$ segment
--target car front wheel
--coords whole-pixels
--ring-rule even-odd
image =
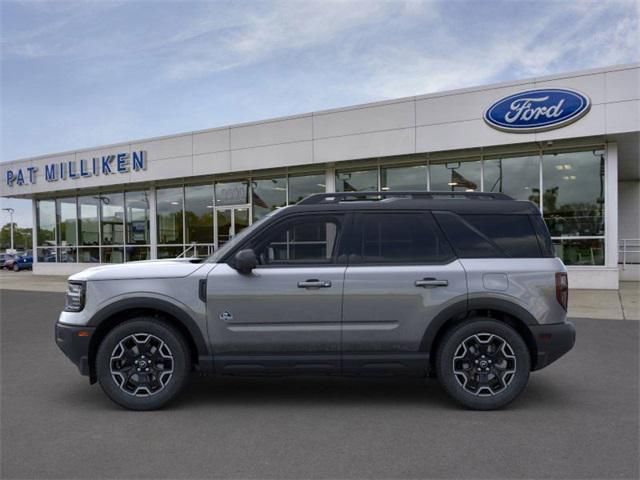
[[[476,318],[467,321],[453,328],[445,337],[437,353],[436,368],[439,380],[443,387],[454,399],[467,408],[478,410],[488,410],[500,408],[508,404],[518,397],[527,384],[530,370],[530,354],[526,344],[518,332],[508,325],[492,319]]]
[[[99,384],[108,397],[116,403],[126,408],[134,410],[151,410],[163,407],[177,396],[186,383],[191,369],[190,354],[184,337],[169,324],[153,317],[140,317],[122,323],[107,334],[99,346],[96,358],[96,371]]]

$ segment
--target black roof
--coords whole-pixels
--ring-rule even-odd
[[[517,201],[502,193],[460,192],[375,191],[373,192],[347,192],[315,194],[307,197],[295,205],[286,209],[287,212],[326,211],[385,210],[413,210],[450,211],[463,214],[539,214],[539,210],[534,203],[527,201]]]

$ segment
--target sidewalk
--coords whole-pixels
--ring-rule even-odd
[[[640,320],[640,282],[621,282],[619,291],[611,290],[570,290],[569,299],[569,316],[576,318],[594,318],[612,320]],[[64,292],[66,288],[66,278],[61,276],[51,276],[33,275],[30,271],[10,272],[2,270],[0,274],[0,289],[54,292]]]

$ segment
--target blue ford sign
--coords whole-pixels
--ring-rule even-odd
[[[485,121],[492,127],[503,131],[528,133],[558,128],[577,120],[587,113],[590,107],[590,99],[585,95],[574,90],[564,89],[535,89],[521,92],[504,98],[496,102],[487,109],[484,115]]]

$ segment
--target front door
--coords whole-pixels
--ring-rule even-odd
[[[246,206],[222,207],[216,208],[216,229],[215,244],[217,249],[223,245],[250,224],[250,210],[248,205]]]
[[[346,267],[339,259],[341,240],[345,227],[345,216],[341,214],[303,214],[283,219],[259,237],[240,248],[254,248],[260,264],[249,274],[241,274],[227,264],[219,264],[210,273],[207,282],[207,312],[210,341],[213,347],[217,371],[224,373],[249,373],[269,370],[289,373],[304,372],[336,372],[340,371],[341,313],[343,286]]]
[[[455,259],[449,246],[429,212],[371,212],[356,215],[353,239],[354,250],[345,275],[343,310],[343,368],[345,372],[352,370],[382,371],[423,369],[427,367],[426,354],[420,351],[420,345],[429,322],[443,309],[458,302],[466,302],[467,288],[465,272],[459,260]]]

